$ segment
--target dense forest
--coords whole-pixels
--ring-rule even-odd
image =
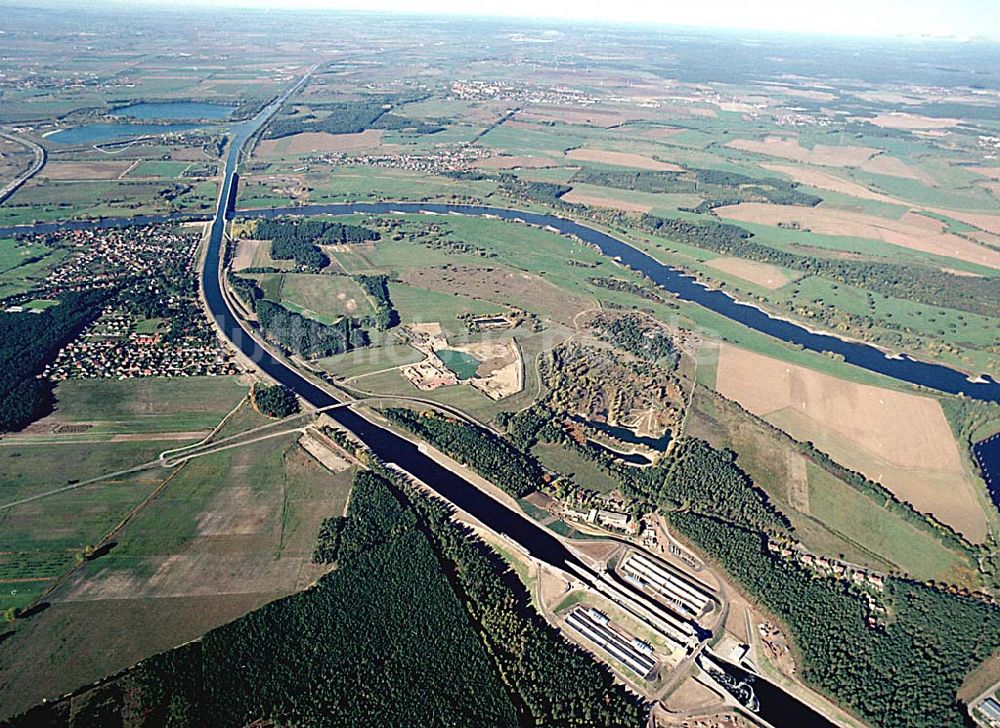
[[[255,383],[251,391],[251,397],[254,404],[261,413],[274,418],[284,418],[299,411],[299,403],[294,391],[283,385],[268,385],[261,383]]]
[[[0,312],[0,431],[9,431],[21,429],[48,411],[51,406],[51,384],[37,377],[64,345],[76,337],[83,328],[98,316],[107,293],[96,291],[83,293],[69,293],[62,296],[58,305],[51,307],[40,313],[12,313]]]
[[[267,299],[259,299],[256,305],[256,311],[261,328],[266,334],[284,347],[302,356],[313,357],[329,356],[349,351],[369,344],[368,332],[358,326],[352,318],[345,316],[334,324],[328,325],[301,315]]]
[[[530,456],[520,451],[505,440],[475,425],[430,413],[421,414],[405,408],[388,408],[381,411],[389,421],[416,434],[458,461],[471,467],[493,483],[515,497],[523,497],[537,488],[541,481],[543,472],[539,464]]]
[[[595,320],[594,326],[600,338],[644,360],[664,363],[671,369],[675,369],[679,360],[679,353],[670,334],[658,326],[651,327],[649,319],[639,314],[630,313],[620,316],[602,316]]]
[[[15,721],[15,725],[206,725],[235,728],[256,722],[318,726],[369,726],[374,715],[382,725],[517,725],[517,714],[506,689],[425,535],[414,526],[414,515],[401,504],[383,479],[365,472],[355,482],[337,570],[322,578],[316,587],[268,605],[205,635],[198,643],[148,660],[87,698],[89,704],[101,707],[91,716],[74,715],[58,704],[41,706]]]
[[[770,263],[867,289],[890,297],[995,317],[1000,316],[1000,278],[959,275],[944,272],[936,268],[870,261],[858,261],[801,255],[785,252],[753,241],[749,231],[732,224],[700,224],[678,219],[666,219],[647,214],[642,216],[643,227],[668,238],[723,254]]]
[[[388,285],[388,277],[383,274],[360,274],[352,277],[369,297],[373,303],[375,310],[372,320],[372,324],[377,330],[384,331],[397,326],[400,321],[398,313],[393,306],[390,296]]]
[[[1000,644],[1000,608],[897,579],[887,578],[885,596],[890,615],[875,626],[869,626],[865,604],[846,582],[814,576],[790,560],[778,558],[767,550],[765,537],[707,515],[681,512],[670,514],[671,525],[724,567],[764,608],[779,616],[791,631],[802,660],[802,677],[875,725],[891,727],[913,726],[958,727],[968,723],[954,696],[965,675],[987,658]]]
[[[776,533],[784,532],[789,526],[787,519],[770,503],[765,492],[756,486],[749,477],[736,464],[735,453],[715,449],[705,441],[689,437],[677,448],[658,492],[656,501],[671,510],[681,510],[714,516],[738,525],[762,531]]]
[[[673,193],[698,194],[704,198],[705,211],[714,207],[743,202],[760,201],[787,205],[814,206],[823,201],[820,197],[800,191],[796,183],[773,177],[757,178],[729,171],[693,168],[683,171],[624,171],[589,169],[584,168],[573,176],[573,182],[651,193]]]
[[[265,133],[266,138],[280,138],[303,132],[322,132],[334,134],[358,133],[370,128],[388,130],[406,131],[418,134],[432,134],[444,129],[441,125],[403,117],[390,112],[391,105],[378,100],[366,100],[325,103],[309,105],[314,113],[304,113],[280,116],[271,121]]]
[[[376,231],[362,226],[317,220],[262,219],[255,222],[254,238],[271,241],[270,256],[276,260],[294,260],[297,267],[307,271],[318,271],[329,265],[329,259],[318,246],[324,244],[358,243],[380,239],[380,234]]]

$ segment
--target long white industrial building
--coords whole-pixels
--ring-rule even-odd
[[[607,626],[607,616],[596,610],[577,607],[566,618],[567,624],[620,662],[645,679],[649,677],[656,665],[656,661],[648,654],[640,650],[631,642]]]
[[[668,603],[680,612],[695,617],[701,616],[708,608],[712,601],[712,597],[707,588],[692,579],[687,578],[663,565],[659,564],[642,554],[632,552],[626,559],[621,567],[625,576],[641,587],[648,588],[666,599]]]

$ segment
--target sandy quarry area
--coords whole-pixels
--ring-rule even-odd
[[[331,134],[324,132],[304,132],[281,138],[261,141],[256,150],[256,155],[263,158],[270,158],[311,153],[365,151],[377,148],[381,145],[382,130],[367,129],[362,132],[350,134]]]
[[[793,279],[779,267],[765,263],[734,257],[723,256],[706,261],[706,265],[726,273],[736,276],[761,287],[772,290],[780,288]]]
[[[587,148],[580,147],[566,152],[566,157],[572,160],[598,163],[654,171],[665,171],[684,172],[683,168],[677,165],[664,162],[640,154]]]
[[[987,536],[987,521],[975,494],[978,486],[964,468],[958,446],[939,403],[932,398],[849,382],[826,374],[723,344],[720,351],[716,388],[722,394],[801,441],[811,441],[839,463],[887,486],[899,499],[910,502],[918,511],[929,513],[977,543]]]
[[[813,208],[756,203],[744,203],[737,205],[715,209],[716,214],[727,220],[776,226],[796,223],[803,228],[819,234],[868,238],[922,252],[949,257],[994,268],[1000,269],[1000,252],[975,243],[962,237],[943,231],[943,224],[922,216],[920,222],[914,222],[912,217],[894,221],[872,215],[828,208],[821,205]],[[1000,229],[1000,216],[978,215],[965,215],[964,218],[975,218],[981,223],[993,223]],[[980,218],[996,218],[994,221]]]

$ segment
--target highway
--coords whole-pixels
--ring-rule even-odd
[[[31,149],[34,156],[31,164],[28,168],[0,190],[0,205],[43,167],[46,159],[45,151],[41,146],[34,142],[4,131],[0,131],[0,136],[13,142],[21,144]]]

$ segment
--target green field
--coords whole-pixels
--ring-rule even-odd
[[[130,178],[180,178],[184,170],[191,166],[191,162],[187,162],[152,160],[147,160],[139,163],[127,176]]]
[[[601,469],[599,465],[570,449],[555,443],[540,443],[532,446],[531,451],[545,467],[571,478],[585,489],[596,491],[603,494],[609,493],[617,487],[617,483]]]
[[[56,390],[56,410],[52,418],[62,424],[89,424],[88,435],[102,434],[168,432],[181,432],[211,429],[246,396],[247,388],[234,377],[194,377],[185,379],[149,378],[126,380],[70,380],[59,385]]]
[[[330,324],[347,315],[359,318],[371,314],[373,309],[366,295],[350,277],[340,275],[287,273],[283,274],[265,274],[257,278],[266,296],[305,316]]]

